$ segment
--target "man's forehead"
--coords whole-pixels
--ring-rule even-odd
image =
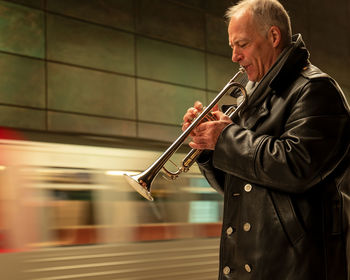
[[[253,23],[251,14],[248,12],[244,12],[246,13],[241,13],[234,16],[230,19],[228,27],[228,31],[240,31],[245,30],[251,26],[252,26]]]
[[[231,44],[242,40],[245,40],[256,34],[257,30],[253,23],[253,22],[250,15],[246,13],[247,14],[243,14],[238,17],[232,17],[229,23],[228,30],[229,43]]]

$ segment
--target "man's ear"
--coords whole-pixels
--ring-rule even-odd
[[[280,46],[281,42],[281,33],[280,29],[276,26],[272,26],[269,31],[269,39],[271,43],[274,48],[278,48]]]

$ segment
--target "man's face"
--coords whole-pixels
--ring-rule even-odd
[[[240,64],[246,70],[249,81],[259,82],[276,60],[278,55],[280,52],[276,49],[276,45],[273,37],[270,31],[265,35],[259,29],[249,13],[245,12],[243,13],[231,18],[228,29],[229,43],[232,49],[232,61]]]

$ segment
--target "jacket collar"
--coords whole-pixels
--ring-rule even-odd
[[[272,68],[276,67],[276,74],[272,77],[269,87],[274,90],[279,90],[289,85],[306,65],[309,63],[309,53],[305,46],[301,34],[297,34],[292,37],[292,42],[290,46],[286,48],[284,52],[280,53],[281,61],[277,61]]]
[[[283,50],[273,65],[265,75],[254,90],[250,95],[246,107],[241,111],[240,115],[243,127],[249,128],[249,129],[253,128],[259,119],[265,116],[269,113],[269,109],[268,102],[272,95],[282,90],[290,85],[300,73],[300,72],[308,63],[309,53],[306,48],[300,34],[297,34],[293,36],[291,44]]]

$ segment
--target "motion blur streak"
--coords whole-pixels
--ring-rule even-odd
[[[155,279],[215,279],[217,272],[217,264],[221,226],[222,198],[213,191],[195,168],[176,181],[169,182],[160,176],[156,178],[152,190],[156,202],[148,202],[125,183],[122,173],[134,174],[143,170],[159,156],[159,152],[104,147],[33,142],[20,140],[1,139],[0,144],[2,158],[0,165],[0,268],[2,272],[2,279],[11,280],[38,279],[42,280],[67,279],[126,279],[130,280]],[[179,154],[173,161],[180,161],[183,155]]]

